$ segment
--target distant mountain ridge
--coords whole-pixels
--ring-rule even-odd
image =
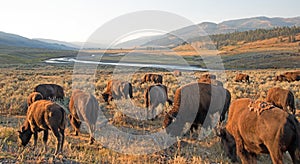
[[[260,17],[246,18],[242,19],[230,20],[219,23],[220,24],[209,22],[203,22],[199,24],[185,27],[168,33],[157,38],[153,40],[143,44],[137,45],[135,46],[153,46],[151,45],[170,47],[176,46],[184,41],[200,35],[205,35],[220,34],[233,32],[238,31],[245,31],[259,29],[268,29],[278,27],[289,26],[287,27],[296,26],[300,26],[300,17],[288,18],[282,18],[278,17],[272,18],[262,16]],[[127,43],[122,43],[125,45]]]
[[[220,23],[204,22],[195,25],[189,26],[175,30],[163,35],[151,36],[146,36],[139,38],[123,42],[111,48],[133,48],[141,46],[147,47],[150,46],[155,46],[171,48],[181,44],[186,41],[199,36],[206,35],[229,33],[237,31],[245,31],[259,29],[268,29],[270,28],[288,26],[288,27],[295,26],[300,26],[300,16],[292,18],[283,18],[277,17],[271,18],[263,16],[259,16],[261,17],[256,17],[240,19],[224,21]],[[30,39],[19,35],[2,32],[0,30],[0,45],[3,46],[26,47],[33,48],[51,49],[62,50],[74,50],[83,48],[90,49],[104,49],[109,48],[105,45],[100,43],[68,42],[46,39]]]
[[[31,39],[21,36],[14,34],[2,32],[0,30],[0,45],[5,46],[21,47],[32,48],[50,49],[61,50],[74,50],[77,48],[67,46],[63,44],[53,43],[49,43],[33,39]]]

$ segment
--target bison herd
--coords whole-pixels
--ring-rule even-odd
[[[142,78],[140,84],[147,83],[152,84],[144,90],[144,101],[147,112],[147,119],[155,119],[156,114],[154,111],[159,105],[167,102],[172,108],[168,111],[164,111],[163,127],[170,136],[179,136],[183,134],[186,123],[190,124],[189,130],[192,132],[198,129],[200,126],[205,127],[209,125],[204,122],[212,122],[210,115],[216,113],[220,113],[219,123],[216,129],[217,134],[220,138],[225,152],[233,162],[240,159],[242,163],[256,163],[256,156],[261,153],[266,153],[270,154],[273,163],[282,163],[283,152],[288,151],[294,163],[300,163],[300,128],[299,123],[295,116],[295,102],[293,93],[289,90],[277,87],[269,88],[266,100],[258,101],[246,98],[238,99],[232,101],[230,92],[224,87],[222,82],[217,80],[216,75],[210,74],[205,74],[201,76],[197,82],[187,84],[177,89],[175,93],[173,102],[168,96],[168,89],[163,83],[163,76],[158,74],[145,74]],[[43,131],[44,135],[43,141],[46,149],[46,144],[48,137],[48,130],[52,131],[57,140],[56,154],[62,151],[64,139],[64,132],[66,125],[66,117],[68,116],[71,125],[75,131],[74,135],[78,135],[81,123],[83,120],[87,125],[90,136],[90,144],[95,142],[94,135],[99,108],[98,102],[94,95],[80,90],[73,90],[70,100],[68,109],[52,100],[64,100],[64,92],[61,86],[54,84],[40,84],[35,87],[27,99],[28,107],[26,119],[19,132],[19,138],[23,146],[27,145],[33,133],[34,136],[34,145],[36,145],[38,132]],[[130,82],[119,80],[109,80],[105,90],[102,94],[103,100],[109,104],[111,101],[119,99],[133,99],[133,88]],[[276,76],[274,80],[291,82],[300,80],[300,71],[289,72]],[[249,75],[238,73],[233,81],[238,82],[245,82],[250,83]],[[226,120],[226,113],[229,114]],[[179,77],[182,74],[177,73]]]

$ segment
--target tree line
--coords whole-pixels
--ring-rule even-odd
[[[296,37],[295,37],[299,32],[300,34],[300,27],[294,26],[290,27],[277,27],[270,29],[258,29],[240,32],[241,31],[236,31],[232,33],[221,34],[217,34],[211,35],[209,36],[212,41],[215,45],[217,49],[218,49],[224,46],[231,45],[235,45],[239,42],[250,42],[278,37],[279,41],[283,41],[281,37],[289,37],[287,42],[296,42]],[[198,38],[193,38],[188,40],[189,43],[197,41],[203,41],[203,37],[196,37]]]

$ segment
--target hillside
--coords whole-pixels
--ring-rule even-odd
[[[170,48],[171,47],[173,48],[187,40],[193,38],[200,36],[207,35],[219,34],[230,33],[238,31],[240,32],[245,31],[259,29],[268,29],[278,27],[285,27],[300,26],[300,17],[290,18],[280,18],[256,17],[252,17],[254,18],[249,18],[225,21],[220,23],[204,22],[200,23],[196,25],[189,26],[173,31],[172,31],[167,34],[157,37],[152,40],[145,43],[145,39],[141,42],[135,42],[137,46],[162,46]],[[123,44],[126,45],[126,43]]]
[[[49,43],[33,39],[31,39],[21,36],[14,34],[2,32],[0,30],[0,45],[3,46],[23,47],[28,48],[36,48],[45,49],[64,50],[73,50],[76,48],[72,47],[69,47],[63,44],[51,43]]]

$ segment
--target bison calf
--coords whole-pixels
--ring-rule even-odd
[[[148,113],[150,110],[151,115],[150,118],[153,119],[155,118],[156,114],[155,109],[160,105],[158,104],[163,104],[164,106],[165,102],[167,102],[171,105],[172,105],[172,101],[169,99],[168,98],[168,94],[167,87],[164,85],[160,84],[156,84],[156,85],[149,86],[146,90],[144,94],[145,104],[145,105],[147,112],[147,120],[148,118]],[[148,110],[149,107],[149,111]]]
[[[48,138],[48,130],[52,131],[57,140],[57,145],[56,149],[55,154],[57,154],[63,150],[64,137],[64,133],[66,121],[65,119],[66,115],[64,109],[57,104],[48,100],[38,100],[40,101],[33,102],[29,107],[27,113],[26,119],[20,131],[18,131],[19,135],[20,136],[18,136],[21,142],[21,145],[26,146],[30,140],[33,133],[34,137],[34,147],[36,147],[38,138],[38,132],[43,131],[44,133],[43,139],[45,152],[47,149],[46,145]]]
[[[70,122],[72,126],[75,130],[75,135],[78,135],[79,130],[81,123],[81,121],[85,121],[88,127],[88,128],[90,135],[90,143],[91,145],[95,141],[94,136],[95,129],[96,127],[96,123],[98,115],[99,105],[97,100],[92,94],[86,93],[80,90],[74,90],[70,99],[69,107],[70,111],[71,114],[69,116]]]
[[[142,84],[146,82],[151,82],[158,83],[162,84],[163,80],[163,79],[162,75],[156,74],[152,74],[148,73],[150,74],[145,74],[142,79],[141,81],[141,85]]]
[[[250,80],[249,75],[241,73],[238,73],[235,78],[235,82],[245,82],[250,83]]]
[[[266,101],[269,102],[278,107],[281,108],[287,112],[292,112],[290,113],[295,114],[296,108],[295,109],[294,97],[293,93],[291,91],[277,87],[273,87],[268,90]]]
[[[114,99],[118,100],[119,99],[125,98],[125,99],[129,98],[133,98],[132,89],[132,84],[128,82],[117,80],[111,80],[107,82],[107,86],[106,89],[102,94],[103,99],[108,103]]]

